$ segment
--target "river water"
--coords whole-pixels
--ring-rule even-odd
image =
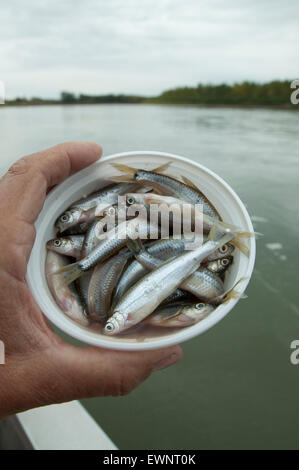
[[[298,269],[299,209],[298,191],[299,169],[299,113],[290,111],[147,105],[75,105],[4,108],[0,109],[0,167],[4,168],[21,156],[66,140],[93,140],[101,143],[105,154],[134,150],[157,150],[180,154],[199,162],[218,173],[234,188],[246,205],[253,219],[256,230],[265,235],[257,241],[257,259],[255,271],[247,291],[248,299],[240,301],[235,309],[221,322],[203,335],[183,344],[184,360],[176,366],[156,373],[129,396],[118,398],[102,398],[82,401],[86,408],[121,449],[133,449],[298,448],[299,422],[299,367],[290,363],[291,342],[299,337]]]

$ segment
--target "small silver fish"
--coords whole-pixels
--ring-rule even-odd
[[[216,273],[221,276],[232,263],[233,261],[233,256],[229,254],[229,256],[212,261],[208,262],[206,266],[209,271]]]
[[[122,183],[120,184],[111,184],[100,190],[92,193],[88,196],[77,201],[70,206],[55,222],[56,229],[61,233],[77,225],[88,222],[93,221],[96,216],[100,216],[105,209],[118,202],[118,196],[130,191],[137,190],[138,186],[137,184],[127,183]]]
[[[128,193],[126,196],[127,205],[144,206],[149,214],[153,205],[160,206],[160,209],[175,207],[181,210],[182,214],[188,209],[190,211],[191,219],[191,229],[193,230],[197,227],[202,227],[203,233],[209,233],[212,228],[216,225],[219,238],[226,233],[232,232],[235,233],[241,232],[239,228],[225,222],[215,219],[204,213],[198,213],[195,205],[178,198],[152,193],[141,194],[139,193]],[[241,250],[247,257],[249,253],[247,246],[237,238],[230,243],[232,244]],[[243,236],[248,236],[248,233],[244,233]]]
[[[151,315],[145,320],[146,323],[153,326],[166,327],[187,327],[195,324],[207,317],[209,314],[213,312],[214,308],[212,305],[203,303],[180,303],[171,304],[163,307],[161,306]]]
[[[119,177],[119,180],[124,181],[132,181],[142,185],[150,185],[161,194],[168,196],[172,196],[193,204],[203,204],[203,212],[205,213],[214,219],[221,219],[216,209],[201,191],[189,180],[184,176],[182,177],[184,182],[179,181],[171,176],[160,174],[169,166],[169,162],[160,167],[151,171],[132,168],[126,165],[120,164],[111,164],[120,171],[126,175]],[[117,177],[113,179],[116,181]]]
[[[220,247],[213,253],[208,257],[206,261],[208,262],[212,261],[216,261],[222,259],[222,258],[226,258],[232,254],[235,248],[233,244],[231,243],[227,243]]]
[[[87,232],[90,227],[92,223],[93,222],[83,222],[82,224],[76,225],[68,229],[64,230],[63,235],[66,236],[79,235],[83,235]]]
[[[97,228],[98,220],[96,220],[91,223],[89,228],[85,235],[84,240],[80,254],[77,259],[79,260],[83,257],[87,256],[100,242],[97,235]],[[83,273],[76,281],[76,286],[83,303],[88,316],[90,315],[89,307],[88,302],[88,294],[89,286],[92,274],[93,274],[93,270]]]
[[[150,233],[152,233],[154,224],[149,224],[146,220],[137,218],[135,219],[123,222],[116,227],[105,234],[105,238],[87,255],[75,263],[73,263],[58,271],[58,274],[63,274],[64,283],[70,283],[82,275],[82,273],[89,270],[97,264],[102,262],[118,252],[122,248],[126,245],[128,239],[136,236],[136,230],[138,230],[139,235],[143,238],[149,237]]]
[[[180,285],[180,289],[185,290],[204,301],[211,301],[215,298],[219,298],[224,292],[224,287],[221,278],[216,274],[204,267],[201,267],[192,274]],[[155,257],[142,247],[138,248],[138,242],[128,241],[128,246],[132,251],[139,262],[148,269],[152,270],[162,265],[163,261]]]
[[[84,239],[84,235],[75,235],[53,239],[48,241],[46,245],[48,250],[50,250],[63,255],[77,258],[80,254],[82,249]]]
[[[116,184],[110,184],[101,189],[90,194],[86,197],[76,201],[71,206],[71,208],[79,208],[85,211],[100,205],[104,209],[106,205],[107,207],[117,203],[118,199],[118,196],[138,189],[139,185],[135,183],[120,183]]]
[[[231,233],[226,235],[218,241],[210,240],[200,247],[182,254],[174,259],[166,262],[145,276],[131,288],[127,292],[115,307],[112,315],[107,322],[104,329],[104,333],[110,335],[114,335],[140,322],[149,315],[176,289],[197,269],[202,261],[220,246],[233,239],[235,235]]]
[[[79,259],[81,259],[88,255],[101,241],[98,236],[98,231],[97,229],[99,221],[98,220],[94,220],[91,224],[88,230],[85,235],[81,250]]]
[[[126,291],[147,273],[151,270],[144,267],[138,260],[133,260],[127,267],[123,273],[116,288],[114,296],[112,305],[114,306],[119,301]],[[179,240],[174,240],[171,238],[169,239],[164,239],[155,241],[148,244],[146,248],[147,252],[152,255],[166,261],[168,259],[172,256],[178,255],[184,252],[185,248],[185,242],[183,239]]]
[[[93,274],[94,269],[93,267],[90,271],[82,273],[84,274],[77,279],[76,278],[75,284],[78,293],[85,310],[86,316],[90,319],[88,304],[88,291],[92,274]]]
[[[87,326],[89,322],[84,312],[84,308],[76,291],[74,286],[68,286],[63,283],[60,275],[54,276],[52,274],[69,263],[68,258],[49,250],[47,254],[45,268],[49,288],[57,304],[64,313],[70,318],[83,326]]]
[[[184,302],[189,299],[192,298],[194,299],[194,297],[186,292],[178,288],[163,301],[161,305],[162,306],[166,304],[168,304],[179,301],[184,301]]]
[[[147,267],[144,259],[141,258],[139,262],[137,259],[131,261],[124,271],[117,286],[113,299],[112,306],[115,306],[127,290],[146,274],[154,268],[154,266]],[[184,252],[186,246],[189,242],[188,239],[176,239],[170,238],[160,240],[150,243],[146,247],[146,252],[159,259],[161,264],[162,260],[165,261]],[[222,274],[232,262],[233,258],[232,256],[227,256],[226,258],[220,259],[207,263],[206,268],[218,274]],[[214,253],[210,255],[212,259],[223,256],[222,251],[227,251],[222,248],[230,245],[233,250],[234,246],[229,243],[218,249]],[[135,248],[136,244],[130,244],[135,254],[140,254],[137,245],[137,253]],[[205,264],[209,260],[204,260]]]
[[[124,267],[128,259],[132,255],[126,250],[125,250],[103,262],[95,267],[92,274],[88,290],[88,311],[91,320],[99,322],[105,322],[109,313],[111,304],[112,295],[116,285],[122,273]]]
[[[234,252],[235,248],[233,241],[234,243],[233,239],[231,243],[224,244],[224,245],[220,247],[205,260],[207,262],[214,261],[218,260],[222,258],[229,257]],[[205,233],[203,236],[203,242],[207,241],[208,237]]]
[[[75,208],[70,208],[63,213],[63,214],[59,216],[55,223],[55,227],[60,234],[71,228],[80,224],[88,222],[93,221],[96,215],[96,208],[92,208],[86,211],[80,208],[73,207]]]
[[[203,267],[201,267],[191,275],[187,280],[180,284],[180,288],[187,291],[191,293],[203,301],[208,302],[215,303],[215,299],[220,299],[222,294],[224,294],[224,287],[223,282],[220,277],[216,274]]]

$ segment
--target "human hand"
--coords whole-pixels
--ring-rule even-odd
[[[180,360],[182,353],[180,346],[176,346],[153,351],[129,352],[108,350],[94,347],[76,347],[66,342],[54,333],[32,296],[25,281],[27,264],[35,237],[34,223],[43,206],[47,192],[70,175],[93,163],[101,156],[102,150],[100,146],[94,143],[73,143],[58,145],[47,150],[22,158],[13,165],[0,181],[0,238],[1,242],[0,259],[0,338],[5,344],[6,364],[0,366],[0,419],[11,414],[44,405],[97,396],[117,396],[129,393],[154,371],[171,365]]]

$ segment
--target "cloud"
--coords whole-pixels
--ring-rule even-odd
[[[26,1],[11,0],[0,5],[1,28],[0,33],[1,79],[6,82],[7,95],[48,96],[57,96],[62,89],[90,93],[122,92],[149,95],[158,93],[170,87],[201,82],[232,82],[246,79],[262,81],[278,78],[295,78],[298,72],[296,47],[299,37],[298,29],[299,7],[297,0],[287,0],[283,3],[276,0],[245,0],[241,2],[234,0],[133,0],[88,0],[84,2],[65,0]]]

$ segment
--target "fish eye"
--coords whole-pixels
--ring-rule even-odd
[[[222,266],[227,266],[229,264],[229,260],[227,259],[222,259],[221,262]]]
[[[200,309],[199,310],[204,308],[205,306],[205,304],[203,303],[198,303],[197,305],[196,303],[196,307],[195,305],[196,309]]]
[[[66,213],[62,215],[60,219],[62,222],[66,222],[68,221],[70,217],[69,218],[69,214]]]
[[[135,201],[133,197],[128,197],[127,199],[127,203],[130,205],[133,205]]]
[[[58,247],[61,246],[62,242],[61,240],[57,239],[55,239],[54,242],[54,246]]]
[[[219,248],[220,253],[226,253],[228,250],[228,246],[226,245],[224,245]]]
[[[112,323],[108,322],[105,327],[105,330],[109,332],[113,331],[114,329],[114,327]]]

